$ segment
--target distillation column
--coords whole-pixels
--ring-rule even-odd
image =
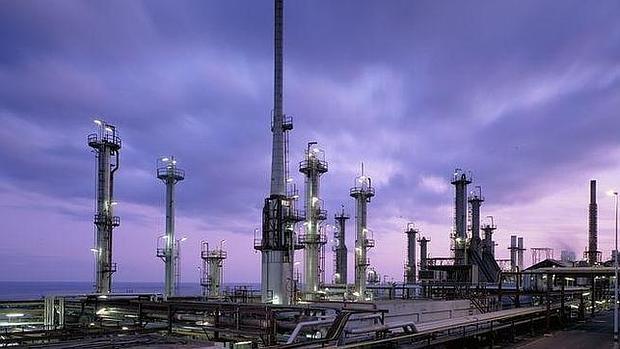
[[[362,166],[362,175],[356,178],[355,186],[350,189],[350,196],[356,199],[356,231],[355,254],[355,289],[354,294],[358,299],[362,301],[366,299],[367,269],[369,265],[367,254],[368,249],[374,247],[374,240],[368,238],[367,219],[367,205],[375,194],[375,191],[371,184],[371,178],[364,176]]]
[[[598,228],[597,221],[597,213],[596,190],[596,180],[590,180],[590,192],[589,215],[589,224],[588,247],[588,251],[586,251],[586,257],[589,265],[592,266],[598,263],[601,253],[598,249],[598,243],[597,232]]]
[[[110,293],[112,289],[112,275],[116,270],[116,263],[112,263],[113,229],[120,225],[120,218],[113,215],[113,207],[115,203],[113,199],[114,175],[119,167],[119,151],[121,147],[121,141],[115,127],[103,121],[95,120],[98,132],[88,135],[88,145],[94,149],[97,161],[97,176],[96,213],[94,217],[94,223],[96,228],[95,239],[95,247],[91,249],[95,258],[95,293]]]
[[[336,284],[347,284],[348,275],[347,264],[347,253],[348,253],[346,245],[346,222],[350,217],[344,211],[344,207],[343,205],[341,213],[335,215],[336,224],[335,237],[334,235],[335,245],[334,247],[335,257],[334,269],[335,267],[334,282]]]
[[[221,288],[223,281],[223,265],[224,261],[227,257],[227,253],[223,248],[223,240],[220,244],[219,249],[209,249],[209,244],[205,241],[201,241],[202,273],[200,283],[203,289],[203,296],[208,297],[216,298],[221,296]]]
[[[409,223],[405,232],[407,237],[407,260],[405,266],[404,280],[406,284],[414,284],[416,281],[417,272],[416,263],[416,238],[418,231],[413,223]]]
[[[325,234],[321,234],[321,224],[327,217],[320,198],[320,176],[328,171],[328,165],[326,161],[324,152],[318,147],[317,142],[309,142],[305,151],[305,159],[299,163],[299,170],[305,177],[305,234],[299,238],[304,247],[304,292],[308,301],[314,299],[319,288],[322,273],[321,252],[326,242]]]
[[[428,244],[431,240],[425,237],[420,238],[418,241],[420,245],[420,269],[422,270],[426,270],[428,265]]]
[[[518,237],[517,244],[517,266],[519,271],[522,271],[524,266],[524,252],[525,250],[523,241],[523,237]]]
[[[481,193],[481,187],[476,185],[477,192],[475,191],[471,193],[468,199],[469,204],[471,209],[471,232],[472,234],[470,244],[473,249],[479,251],[481,242],[480,235],[480,207],[484,199]]]
[[[163,260],[165,265],[164,285],[164,297],[173,297],[177,289],[177,272],[178,254],[177,247],[178,243],[175,239],[175,184],[185,179],[185,172],[177,167],[177,162],[173,156],[158,159],[156,172],[157,178],[161,180],[166,186],[165,202],[166,210],[166,222],[165,235],[158,238],[156,255]]]
[[[454,251],[455,265],[461,265],[466,264],[466,255],[465,251],[467,236],[467,187],[471,182],[471,176],[468,176],[462,169],[456,169],[453,176],[452,184],[455,186],[455,213],[454,222],[455,226],[454,237]]]
[[[490,223],[487,223],[482,226],[482,229],[484,233],[483,251],[489,254],[494,257],[495,247],[495,243],[492,236],[496,228],[492,216],[488,216],[490,219]]]
[[[283,0],[274,0],[274,105],[271,128],[273,137],[272,142],[271,188],[269,197],[265,199],[263,211],[262,236],[260,240],[254,242],[254,248],[261,251],[261,294],[263,302],[277,304],[288,304],[293,301],[292,296],[295,287],[293,278],[294,250],[300,247],[294,241],[294,233],[295,223],[302,220],[295,209],[295,196],[288,195],[286,185],[288,170],[287,154],[288,150],[288,131],[293,129],[292,118],[285,116],[283,109]]]
[[[510,250],[510,261],[511,271],[514,272],[518,271],[517,253],[518,249],[517,242],[517,236],[515,235],[511,235],[510,246],[508,249]]]

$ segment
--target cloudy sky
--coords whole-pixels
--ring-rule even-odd
[[[353,200],[347,195],[362,161],[378,193],[369,206],[369,222],[378,246],[368,255],[380,273],[401,280],[404,255],[404,226],[413,220],[431,240],[431,256],[448,256],[453,197],[449,179],[455,167],[471,170],[486,199],[482,214],[495,216],[499,257],[506,258],[510,234],[523,235],[526,246],[574,250],[580,257],[586,245],[588,180],[599,179],[600,248],[608,258],[613,243],[613,202],[604,192],[620,185],[620,2],[616,1],[454,1],[288,0],[285,7],[285,111],[296,120],[291,137],[291,168],[298,186],[304,184],[297,168],[307,141],[318,141],[326,152],[330,170],[323,178],[323,196],[331,216],[343,204],[352,215]],[[156,238],[164,229],[164,186],[154,176],[156,158],[172,153],[188,176],[178,187],[178,233],[189,238],[183,245],[183,281],[198,281],[199,242],[227,240],[226,281],[259,281],[260,256],[252,250],[253,229],[260,227],[262,202],[268,192],[270,157],[270,111],[272,107],[273,1],[24,1],[10,0],[0,3],[0,216],[2,220],[0,251],[0,280],[91,280],[96,159],[86,144],[86,135],[94,130],[93,118],[102,118],[117,126],[124,141],[116,186],[117,210],[123,224],[115,231],[115,261],[119,264],[116,280],[161,281],[164,264],[155,257]],[[331,251],[327,254],[328,280],[332,276]],[[353,227],[350,223],[348,241],[353,245]]]

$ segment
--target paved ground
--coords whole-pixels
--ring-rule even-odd
[[[601,349],[614,348],[613,341],[613,311],[609,311],[598,315],[595,318],[584,323],[578,323],[564,330],[555,332],[526,342],[517,343],[510,348],[531,349],[558,348],[575,349],[579,348],[596,349]]]

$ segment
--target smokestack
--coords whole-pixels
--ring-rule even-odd
[[[254,240],[254,248],[261,251],[262,266],[261,273],[261,293],[263,302],[275,304],[288,304],[293,301],[292,292],[294,256],[294,250],[302,247],[294,241],[293,233],[296,223],[302,220],[295,207],[295,195],[288,196],[286,182],[288,171],[287,165],[288,131],[293,129],[292,118],[284,116],[283,104],[283,0],[274,0],[274,105],[271,129],[273,138],[272,143],[272,159],[270,196],[265,199],[263,210],[262,236],[260,240]]]
[[[588,251],[586,252],[589,265],[595,265],[598,261],[598,257],[600,253],[597,249],[598,245],[597,228],[597,214],[596,191],[596,180],[590,180],[590,193],[589,216],[589,224],[588,247]]]

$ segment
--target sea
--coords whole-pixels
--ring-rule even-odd
[[[35,281],[31,282],[17,281],[0,281],[0,301],[15,300],[30,300],[39,299],[49,295],[77,295],[89,293],[93,292],[93,283],[81,281],[70,282],[58,281]],[[113,284],[113,293],[162,293],[164,285],[159,282],[131,282],[115,281]],[[180,283],[178,287],[178,296],[199,296],[201,293],[201,286],[197,283]],[[260,284],[256,283],[225,283],[223,289],[232,289],[239,286],[245,286],[249,289],[260,290]]]

